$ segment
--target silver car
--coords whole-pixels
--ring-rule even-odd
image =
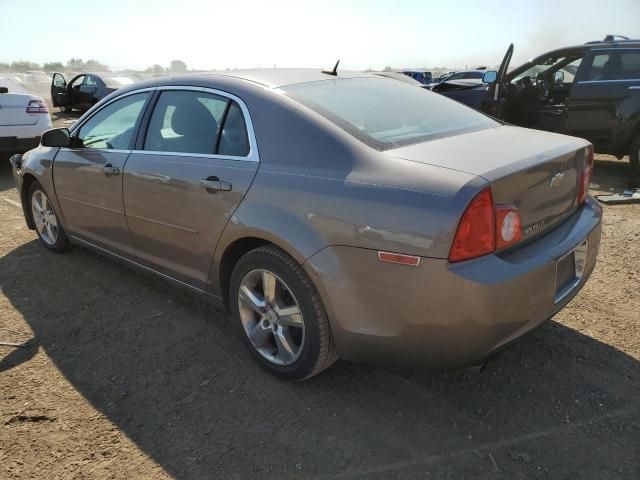
[[[444,97],[391,79],[362,73],[307,70],[266,69],[162,78],[122,88],[93,107],[70,129],[48,130],[39,148],[12,158],[27,225],[36,231],[44,248],[60,253],[71,244],[82,245],[176,282],[228,308],[253,356],[266,369],[283,378],[301,380],[317,374],[338,359],[451,369],[483,362],[502,347],[553,316],[581,289],[594,267],[600,239],[602,210],[587,193],[594,161],[591,144],[578,138],[508,126]]]

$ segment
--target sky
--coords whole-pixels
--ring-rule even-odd
[[[70,58],[95,59],[116,69],[144,69],[156,63],[166,67],[172,59],[184,60],[191,69],[210,69],[272,67],[332,67],[337,59],[341,59],[341,68],[353,70],[413,67],[459,66],[498,65],[509,44],[515,43],[513,66],[552,49],[604,38],[609,32],[640,39],[640,0],[510,0],[388,0],[384,1],[340,0],[105,0],[94,2],[83,0],[0,0],[0,62],[27,60],[40,63],[54,61],[66,62]]]

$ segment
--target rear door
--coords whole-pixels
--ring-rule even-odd
[[[258,154],[247,108],[239,99],[223,92],[185,87],[164,87],[159,93],[153,112],[150,116],[145,136],[138,139],[137,150],[133,152],[125,167],[124,186],[124,201],[128,224],[132,235],[137,262],[197,288],[204,289],[214,249],[228,221],[248,190],[258,169]]]
[[[61,148],[54,160],[53,174],[57,196],[67,223],[67,228],[72,235],[127,258],[133,258],[133,249],[124,213],[122,172],[135,140],[136,131],[150,95],[149,90],[120,97],[106,105],[72,131],[72,148]]]
[[[618,151],[632,132],[633,124],[640,110],[640,49],[636,48],[594,49],[584,60],[577,74],[576,82],[569,99],[565,133],[585,138],[594,144],[597,151],[601,153],[619,153]]]
[[[67,91],[67,83],[65,77],[60,73],[54,73],[52,78],[51,89],[51,94],[52,102],[55,107],[60,107],[69,105],[69,99]]]

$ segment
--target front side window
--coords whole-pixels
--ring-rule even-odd
[[[95,77],[94,77],[91,75],[87,75],[85,78],[84,85],[87,86],[92,87],[96,85],[96,82]]]
[[[66,83],[65,79],[64,78],[61,74],[57,73],[55,73],[53,77],[53,81],[54,87],[65,87]]]
[[[102,149],[116,149],[123,150],[130,149],[136,124],[149,95],[147,92],[130,95],[115,101],[100,110],[81,126],[77,134],[78,146],[82,147]]]
[[[500,124],[481,113],[443,96],[394,80],[383,78],[354,78],[350,79],[326,80],[290,85],[281,89],[290,97],[331,121],[364,143],[379,150],[383,150],[467,132],[495,127]]]
[[[175,90],[162,92],[152,114],[144,143],[144,150],[163,152],[174,152],[200,154],[214,154],[240,156],[246,156],[249,150],[245,124],[240,107],[233,101],[221,96],[204,92]]]

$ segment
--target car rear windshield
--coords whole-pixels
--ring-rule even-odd
[[[361,141],[378,150],[385,150],[430,140],[498,126],[497,122],[470,108],[435,93],[394,80],[383,78],[354,78],[348,79],[325,80],[292,85],[280,88],[290,97],[328,119]]]

